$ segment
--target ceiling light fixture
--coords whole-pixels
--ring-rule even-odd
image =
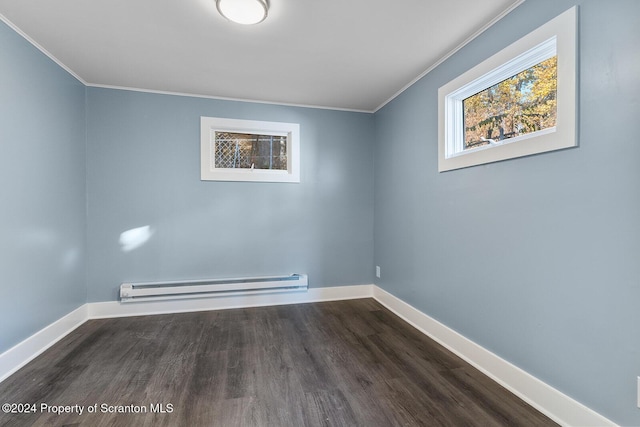
[[[216,6],[220,14],[227,19],[233,22],[245,25],[257,24],[261,22],[267,17],[268,7],[268,0],[216,0]]]

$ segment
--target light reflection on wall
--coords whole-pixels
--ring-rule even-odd
[[[70,248],[65,251],[62,258],[62,267],[64,271],[72,271],[76,269],[80,257],[80,253],[78,248]]]
[[[151,237],[154,233],[154,230],[148,225],[136,228],[135,228],[122,232],[119,239],[119,242],[121,246],[121,250],[124,252],[129,252],[145,244]]]

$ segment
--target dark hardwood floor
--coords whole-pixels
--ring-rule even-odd
[[[466,363],[410,326],[372,299],[88,321],[0,385],[0,403],[35,404],[35,413],[0,414],[0,425],[168,426],[543,426],[556,424]],[[67,405],[76,412],[60,414],[49,412],[55,406]],[[119,409],[142,413],[116,413]]]

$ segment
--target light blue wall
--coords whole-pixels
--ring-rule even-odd
[[[84,254],[85,224],[85,172],[84,168],[85,116],[85,87],[0,21],[0,275],[0,354],[4,351],[86,302]]]
[[[636,0],[601,1],[529,0],[376,113],[375,184],[375,264],[382,267],[380,286],[514,364],[622,425],[640,425],[640,410],[636,406],[636,378],[640,373],[640,144],[637,122],[640,111],[640,26],[640,3]],[[576,3],[579,4],[579,96],[579,148],[442,173],[437,172],[437,89],[444,84]]]
[[[296,272],[308,273],[311,287],[373,283],[373,115],[367,114],[227,101],[93,88],[88,88],[87,103],[88,131],[87,143],[88,227],[88,301],[116,300],[119,284],[125,281],[148,281],[283,274]],[[200,116],[222,117],[299,123],[301,130],[301,183],[249,183],[200,181]],[[145,245],[128,252],[123,251],[118,239],[123,231],[149,225],[154,233]]]

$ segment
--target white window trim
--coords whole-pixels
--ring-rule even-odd
[[[440,172],[577,146],[576,93],[576,24],[577,6],[568,10],[440,88],[438,92],[439,118],[439,155],[438,168]],[[471,96],[543,61],[555,55],[558,59],[557,106],[557,126],[473,149],[463,150],[464,132],[462,101]]]
[[[207,117],[202,116],[201,121],[201,180],[224,181],[284,182],[293,183],[300,183],[300,124],[291,123],[260,121]],[[287,170],[242,169],[220,168],[215,168],[214,156],[215,132],[245,133],[280,136],[287,136]]]

